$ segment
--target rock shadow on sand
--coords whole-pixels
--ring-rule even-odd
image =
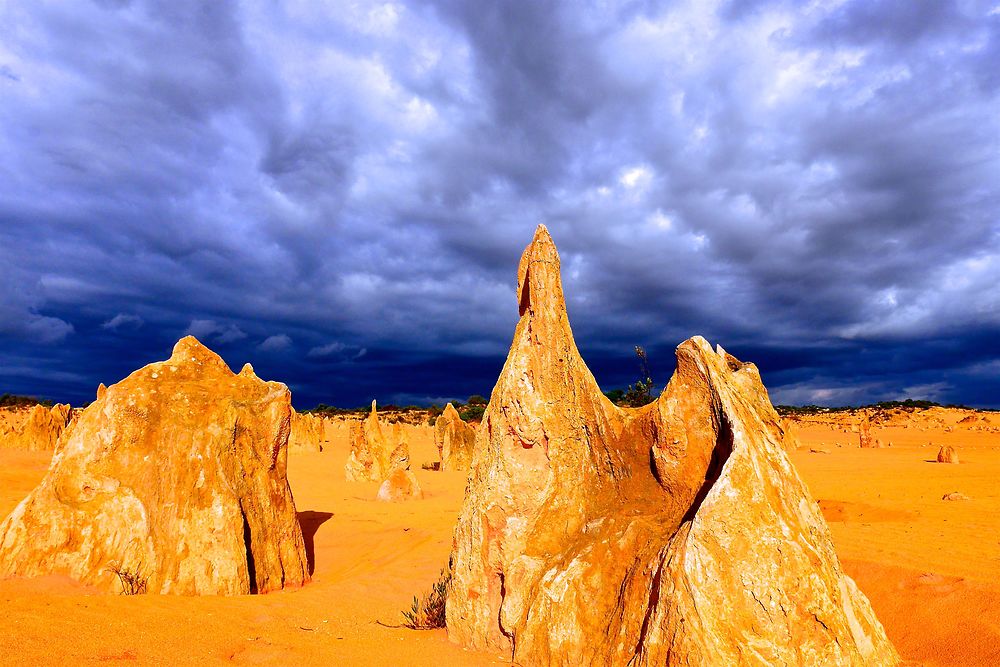
[[[315,569],[315,553],[314,540],[315,534],[320,526],[332,517],[333,513],[329,512],[308,510],[298,512],[297,516],[301,529],[306,551],[308,572],[311,576]]]

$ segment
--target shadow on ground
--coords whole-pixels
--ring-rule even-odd
[[[297,512],[297,517],[300,524],[303,536],[307,558],[307,562],[309,574],[312,575],[315,568],[315,559],[314,536],[319,527],[333,516],[331,512],[315,511],[309,511]]]

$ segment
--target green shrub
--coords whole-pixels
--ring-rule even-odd
[[[451,567],[442,569],[438,580],[433,586],[430,592],[421,598],[414,596],[410,611],[402,612],[405,627],[419,630],[444,628],[446,624],[446,616],[445,612],[448,590],[451,580]]]

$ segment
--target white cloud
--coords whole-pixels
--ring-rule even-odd
[[[256,347],[258,350],[266,352],[275,352],[287,350],[292,347],[292,340],[287,334],[277,334],[268,337]]]

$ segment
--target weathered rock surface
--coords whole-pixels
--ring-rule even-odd
[[[370,414],[361,424],[352,424],[351,452],[344,470],[348,481],[383,481],[398,469],[405,470],[409,468],[409,450],[408,445],[399,428],[383,428],[379,421],[376,408],[376,403],[373,399]]]
[[[442,470],[463,470],[468,468],[471,462],[472,454],[475,438],[476,429],[462,420],[457,411],[452,404],[448,403],[442,414],[435,419],[434,433],[435,443],[437,447]]]
[[[291,414],[290,393],[282,383],[260,381],[248,364],[235,376],[221,358],[190,336],[178,341],[169,360],[147,365],[106,390],[82,413],[58,448],[45,478],[0,526],[0,576],[31,576],[58,573],[117,592],[119,584],[109,567],[112,563],[147,578],[148,593],[233,594],[270,591],[308,579],[304,542],[286,476],[287,444]]]
[[[288,444],[289,451],[303,451],[318,452],[322,451],[322,444],[324,440],[325,428],[324,420],[320,417],[312,414],[301,413],[292,411],[291,426]]]
[[[410,470],[396,469],[381,484],[377,494],[377,500],[385,502],[400,502],[410,500],[420,499],[424,496],[415,475]]]
[[[942,463],[957,464],[960,462],[958,454],[956,449],[949,445],[943,445],[940,449],[937,455],[937,462]]]
[[[578,353],[566,315],[556,250],[545,228],[540,227],[522,259],[518,274],[519,321],[509,355],[478,433],[467,494],[455,532],[452,583],[447,603],[448,637],[463,645],[509,651],[513,663],[530,665],[893,665],[899,660],[865,597],[842,571],[823,517],[783,451],[781,430],[757,371],[697,336],[677,347],[677,371],[657,401],[639,409],[620,409],[606,399]]]
[[[951,492],[942,496],[942,500],[949,501],[965,501],[972,499],[968,496],[959,492]]]
[[[869,415],[867,411],[862,411],[861,416],[861,420],[859,426],[859,444],[861,448],[881,448],[882,444],[878,438],[874,436],[871,430],[871,423]]]
[[[0,439],[4,448],[38,451],[53,450],[70,421],[71,410],[69,405],[57,404],[50,409],[40,404],[32,406],[28,411],[10,411],[11,425],[0,434]]]

